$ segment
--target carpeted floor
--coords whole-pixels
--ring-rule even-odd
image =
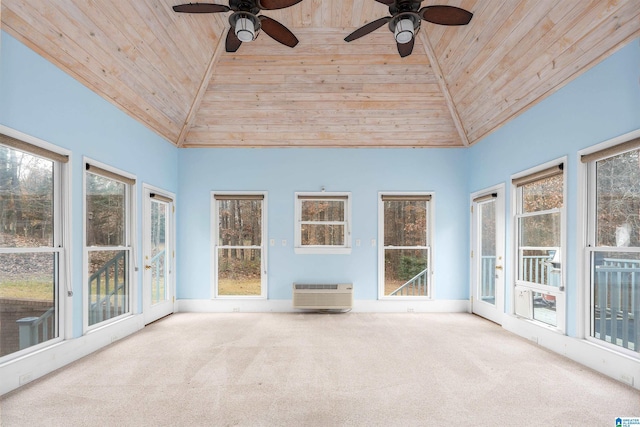
[[[160,425],[225,426],[615,426],[616,416],[640,416],[640,392],[603,376],[507,332],[496,325],[470,314],[245,314],[182,314],[172,315],[123,340],[9,394],[0,399],[1,426],[156,426]]]

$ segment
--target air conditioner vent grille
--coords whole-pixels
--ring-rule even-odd
[[[311,290],[322,290],[320,289],[337,290],[338,288],[338,284],[295,284],[295,289],[298,290],[306,289]]]

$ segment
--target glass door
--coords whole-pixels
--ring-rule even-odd
[[[173,200],[169,197],[164,196],[145,188],[145,201],[143,259],[143,269],[144,315],[147,324],[174,312],[174,299],[173,272],[174,254],[172,236]]]
[[[472,312],[500,324],[504,311],[504,239],[503,235],[504,225],[504,204],[503,200],[504,186],[479,193],[473,198],[472,211],[472,269],[473,273],[472,288]]]

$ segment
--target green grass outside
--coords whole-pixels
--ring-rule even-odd
[[[21,281],[3,281],[0,285],[0,298],[7,298],[24,299],[46,301],[53,301],[53,284],[49,281],[25,280]]]

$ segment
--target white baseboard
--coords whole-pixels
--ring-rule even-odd
[[[6,362],[0,365],[0,395],[7,393],[25,384],[50,373],[100,349],[143,328],[144,322],[142,315],[133,315],[109,324],[101,328],[93,330],[81,337],[65,340],[53,345]]]
[[[503,328],[513,333],[536,343],[552,351],[614,379],[640,390],[640,360],[613,351],[586,340],[567,336],[529,321],[515,316],[505,315],[503,321]]]
[[[177,312],[297,312],[303,310],[293,309],[292,300],[253,300],[243,299],[195,300],[183,299],[177,301]],[[469,312],[469,300],[413,300],[355,300],[352,312],[395,313],[418,312],[444,312],[448,313],[459,312]]]

